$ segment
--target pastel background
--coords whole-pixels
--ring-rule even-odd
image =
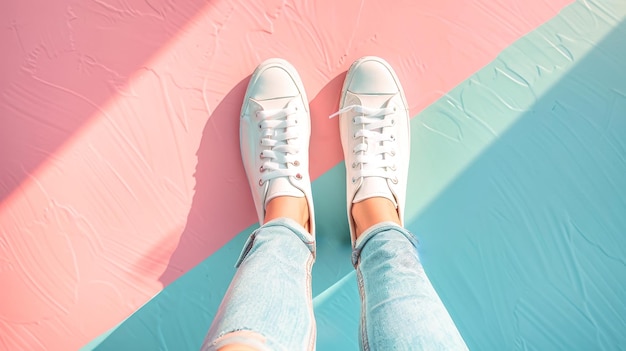
[[[327,117],[336,111],[342,82],[349,64],[363,55],[379,55],[393,64],[404,86],[411,110],[412,153],[406,225],[419,236],[424,267],[471,350],[626,350],[626,3],[622,0],[458,0],[398,1],[54,0],[11,0],[0,3],[0,350],[197,350],[234,272],[233,264],[246,237],[258,224],[239,154],[237,118],[248,79],[257,64],[269,57],[285,57],[299,70],[310,100],[312,125],[311,163],[318,232],[318,258],[314,268],[313,294],[318,327],[317,350],[356,350],[359,303],[354,273],[349,261],[349,241],[344,202],[344,173],[337,121]]]

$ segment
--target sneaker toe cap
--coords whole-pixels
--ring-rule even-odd
[[[382,59],[374,57],[362,59],[352,71],[352,78],[347,87],[349,91],[355,94],[393,94],[398,92],[399,88],[394,76],[387,64]]]
[[[257,78],[254,91],[250,93],[250,98],[257,100],[263,100],[298,96],[300,92],[296,83],[290,73],[283,67],[279,65],[271,65],[264,70]]]

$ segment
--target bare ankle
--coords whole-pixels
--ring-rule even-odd
[[[372,197],[360,202],[353,204],[351,212],[355,229],[355,235],[357,239],[364,231],[379,223],[389,221],[401,225],[396,207],[394,205],[389,199],[381,197]]]
[[[304,227],[308,231],[310,231],[309,212],[307,201],[304,197],[280,196],[271,200],[267,203],[264,224],[274,219],[284,217],[292,219]]]

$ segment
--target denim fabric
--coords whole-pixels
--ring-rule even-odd
[[[247,241],[237,264],[238,270],[224,298],[201,350],[214,350],[232,343],[246,344],[260,350],[311,350],[315,348],[315,324],[312,307],[311,284],[311,267],[315,258],[315,242],[313,237],[294,221],[287,219],[278,219],[267,223],[253,233]],[[354,245],[352,260],[356,270],[362,306],[359,339],[362,350],[468,350],[449,315],[426,275],[417,254],[417,240],[411,233],[390,221],[372,227],[362,234]]]
[[[241,343],[263,350],[313,350],[315,346],[315,322],[313,314],[311,284],[311,270],[315,255],[315,240],[302,226],[287,218],[280,218],[267,223],[252,233],[245,244],[237,265],[238,269],[228,289],[202,347],[202,350],[215,350],[231,343]]]
[[[417,253],[417,240],[410,232],[392,222],[384,222],[370,228],[359,237],[354,247],[352,259],[357,271],[357,279],[361,300],[361,314],[359,340],[362,350],[468,350],[456,327],[425,273]]]

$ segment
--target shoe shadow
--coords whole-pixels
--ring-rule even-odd
[[[256,221],[256,214],[243,166],[240,160],[239,141],[239,117],[241,106],[250,75],[235,85],[214,110],[205,126],[197,153],[197,164],[194,176],[196,181],[195,192],[185,226],[176,249],[171,256],[167,267],[159,279],[165,287],[219,249],[237,234]]]

